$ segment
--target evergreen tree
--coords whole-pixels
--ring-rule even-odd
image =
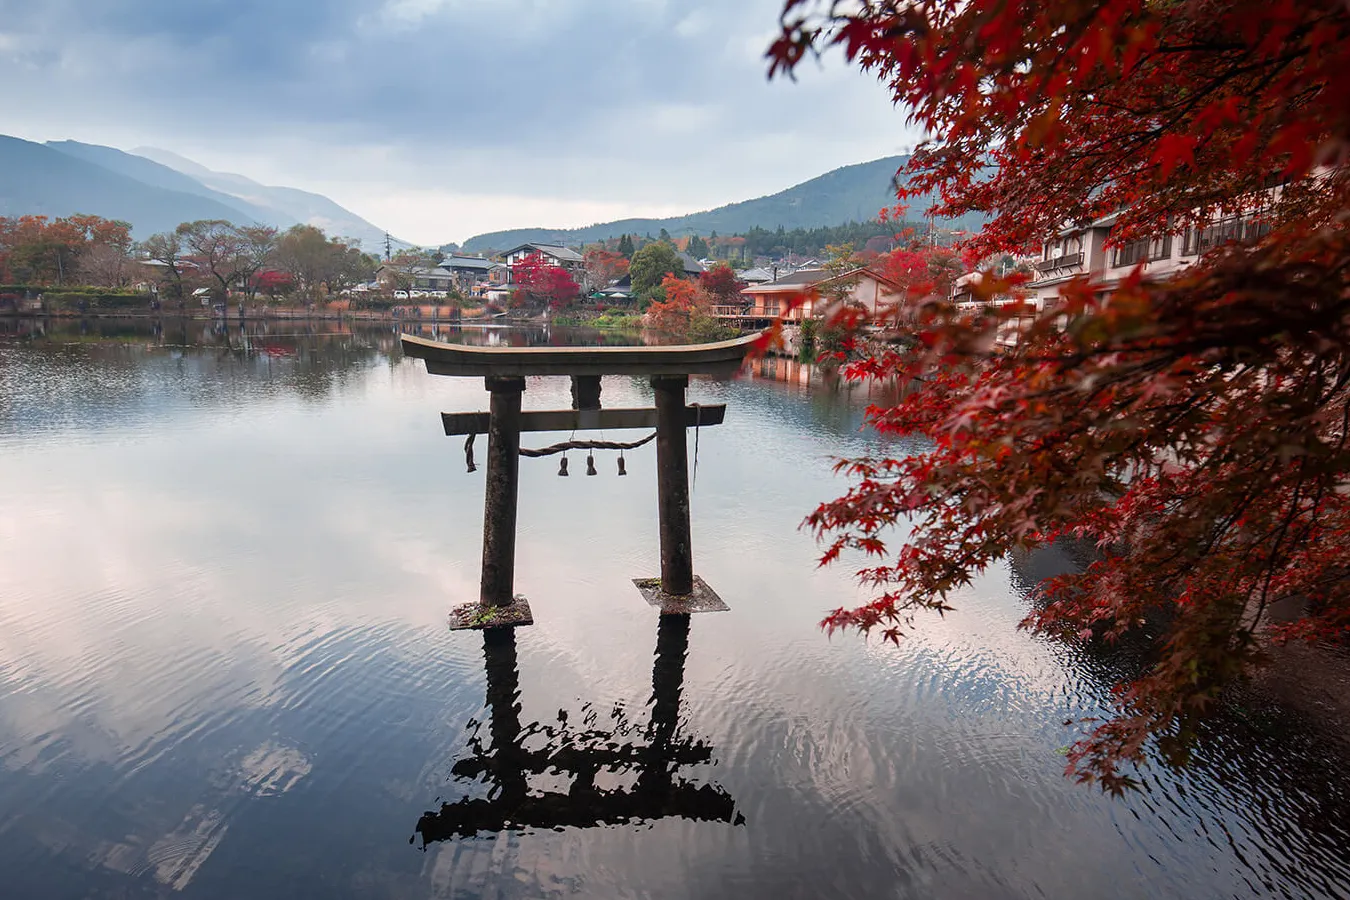
[[[625,233],[621,237],[619,241],[618,250],[625,258],[631,259],[635,249],[631,236]]]
[[[667,230],[664,227],[659,230],[659,240],[667,243],[673,243],[671,236]]]

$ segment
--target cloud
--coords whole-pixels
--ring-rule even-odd
[[[534,197],[566,216],[613,208],[620,216],[705,207],[768,193],[843,164],[875,158],[913,141],[882,88],[836,59],[823,68],[806,67],[799,82],[766,81],[763,57],[781,1],[639,0],[195,0],[111,0],[93,5],[73,0],[0,0],[0,75],[7,87],[0,104],[6,129],[23,137],[166,147],[214,167],[301,188],[318,188],[371,219],[361,200],[393,186],[400,197],[455,195]],[[383,225],[422,243],[463,237],[486,228],[482,212],[432,216],[410,200]]]

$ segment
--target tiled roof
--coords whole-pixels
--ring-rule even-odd
[[[502,254],[507,257],[522,250],[531,250],[552,256],[560,260],[570,262],[581,262],[584,258],[580,253],[565,246],[531,242],[520,245]]]

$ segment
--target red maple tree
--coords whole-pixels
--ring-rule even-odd
[[[667,274],[661,284],[665,301],[652,301],[645,314],[645,325],[655,330],[677,334],[688,330],[693,318],[701,315],[706,316],[711,310],[713,299],[700,284]]]
[[[548,303],[552,309],[560,309],[572,302],[579,295],[580,287],[564,268],[550,264],[541,253],[532,253],[512,266],[512,278],[517,286],[516,295],[517,304],[532,301]]]
[[[1033,318],[1021,318],[1015,344],[995,347],[1015,312],[994,304],[966,314],[934,297],[917,332],[918,350],[881,353],[853,364],[852,377],[922,378],[899,404],[869,411],[882,432],[925,435],[932,449],[910,457],[842,460],[854,487],[808,517],[827,544],[826,562],[853,548],[875,559],[860,575],[880,592],[869,605],[832,612],[825,626],[878,629],[894,640],[919,610],[939,610],[981,570],[1008,555],[1070,535],[1096,544],[1096,559],[1085,571],[1048,581],[1024,626],[1072,640],[1112,640],[1151,629],[1148,670],[1116,688],[1116,716],[1095,726],[1070,751],[1069,772],[1118,792],[1131,782],[1124,763],[1143,761],[1151,748],[1184,755],[1195,724],[1231,682],[1261,662],[1270,606],[1283,599],[1299,609],[1280,636],[1344,637],[1350,625],[1350,251],[1345,224],[1350,218],[1350,9],[1340,0],[1058,0],[873,0],[860,4],[786,0],[781,33],[769,52],[773,72],[790,72],[803,58],[832,46],[885,82],[928,139],[897,177],[899,201],[937,191],[936,215],[987,214],[990,222],[960,248],[971,258],[1025,250],[1070,224],[1116,215],[1115,244],[1238,217],[1241,240],[1211,248],[1178,275],[1150,278],[1142,264],[1110,291],[1081,275]],[[988,272],[979,288],[988,297],[1013,285]],[[909,525],[900,548],[888,548],[885,536],[902,522]]]

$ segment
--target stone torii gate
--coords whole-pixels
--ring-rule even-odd
[[[687,427],[722,424],[725,405],[686,406],[685,391],[691,374],[731,375],[738,370],[757,335],[712,344],[667,346],[586,347],[483,347],[449,344],[403,334],[404,355],[424,360],[429,374],[483,378],[491,399],[489,412],[441,414],[447,436],[488,434],[483,551],[479,601],[454,609],[450,627],[478,629],[533,624],[528,601],[513,591],[521,433],[527,432],[656,428],[661,579],[634,579],[645,599],[668,615],[728,608],[693,571],[688,480]],[[602,409],[600,378],[606,374],[650,377],[656,399],[655,408]],[[526,376],[570,376],[572,383],[573,409],[521,412]]]

